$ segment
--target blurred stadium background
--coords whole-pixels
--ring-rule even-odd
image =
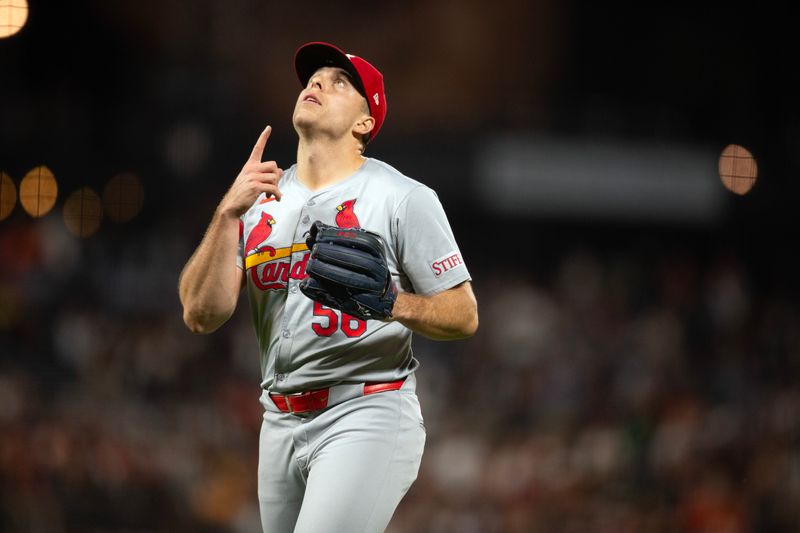
[[[176,287],[178,274],[265,123],[275,128],[266,153],[285,167],[295,160],[291,113],[299,87],[291,65],[294,49],[307,40],[327,40],[374,61],[386,75],[389,110],[385,129],[368,152],[439,191],[474,279],[483,323],[473,340],[447,343],[414,341],[428,438],[421,476],[399,508],[390,532],[791,532],[800,524],[800,304],[797,253],[800,134],[792,16],[752,4],[746,9],[662,6],[657,9],[550,0],[364,2],[171,0],[140,2],[2,0],[0,4],[0,33],[18,33],[0,39],[0,487],[0,532],[258,532],[255,478],[259,421],[257,354],[246,305],[212,337],[193,336],[182,325]],[[734,194],[722,185],[720,155],[731,144],[752,153],[759,175],[748,194]]]

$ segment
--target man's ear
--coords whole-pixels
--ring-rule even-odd
[[[360,136],[364,136],[369,134],[373,130],[375,126],[375,119],[368,115],[364,115],[354,126],[353,132]]]

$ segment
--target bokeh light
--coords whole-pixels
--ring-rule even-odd
[[[719,172],[720,178],[724,186],[730,191],[739,195],[743,195],[749,192],[755,184],[757,178],[758,172],[757,164],[752,154],[745,148],[739,145],[734,144],[730,144],[722,150],[719,161]]]
[[[5,172],[0,172],[0,221],[1,221],[8,217],[15,207],[17,198],[15,186],[12,179]]]
[[[0,38],[6,38],[14,35],[20,31],[27,21],[28,15],[28,2],[25,0],[0,0]]]
[[[88,187],[83,187],[70,194],[65,202],[63,210],[64,220],[67,228],[74,234],[80,237],[87,237],[95,233],[99,227],[102,220],[103,214],[102,204],[99,196],[95,191]]]
[[[127,222],[136,216],[140,211],[142,207],[144,198],[144,190],[140,179],[136,174],[129,172],[125,172],[114,176],[105,186],[103,193],[102,201],[105,213],[110,219],[116,222]]]
[[[20,183],[19,192],[19,198],[20,202],[27,213],[36,218],[46,215],[53,207],[57,198],[58,188],[55,177],[51,170],[45,166],[38,166],[27,173]]]

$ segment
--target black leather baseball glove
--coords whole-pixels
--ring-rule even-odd
[[[357,228],[345,229],[327,225],[315,220],[305,241],[312,252],[305,270],[308,275],[300,284],[300,289],[306,296],[327,306],[363,320],[372,319],[382,320],[390,316],[397,296],[397,291],[388,268],[384,241],[378,234]]]

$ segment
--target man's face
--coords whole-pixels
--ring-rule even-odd
[[[305,89],[300,92],[293,116],[293,123],[299,133],[323,134],[337,138],[350,133],[356,123],[369,113],[365,99],[354,86],[352,80],[345,70],[335,67],[322,67],[315,72],[309,80]]]

